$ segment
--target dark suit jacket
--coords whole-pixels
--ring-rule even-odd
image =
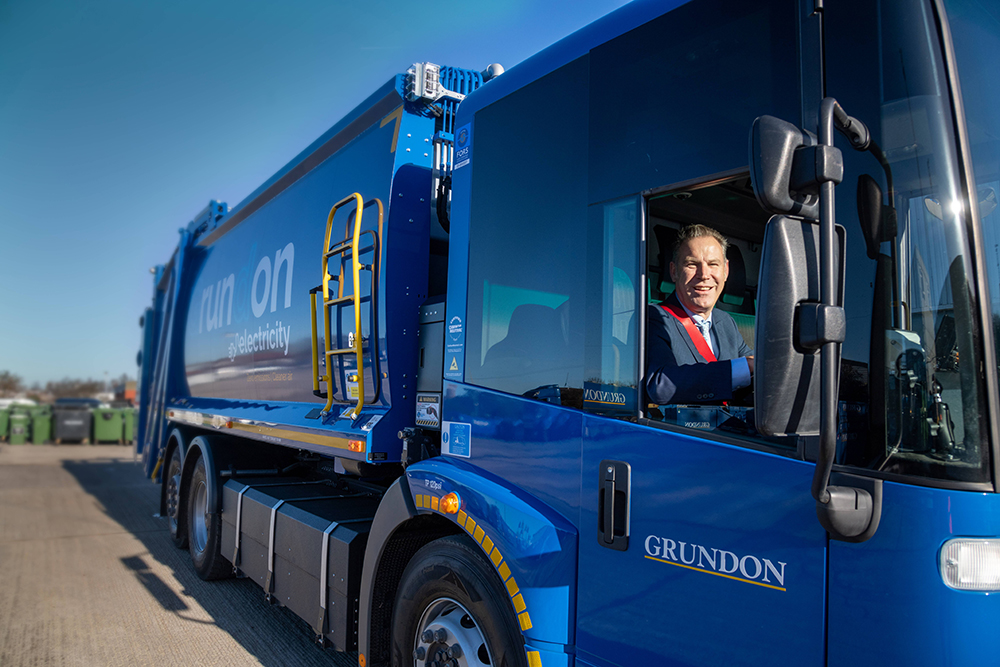
[[[683,325],[672,315],[659,306],[650,305],[647,310],[648,333],[647,338],[647,372],[645,387],[650,402],[660,404],[683,403],[711,403],[730,400],[732,396],[732,360],[754,354],[746,343],[732,318],[722,310],[714,309],[712,315],[713,344],[718,362],[706,362],[698,352]],[[679,305],[676,295],[672,293],[667,301]]]

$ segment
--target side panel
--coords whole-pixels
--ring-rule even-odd
[[[594,665],[684,664],[689,665],[823,665],[826,535],[818,523],[809,489],[814,464],[678,433],[594,416],[585,419],[577,644],[580,657]],[[623,462],[630,467],[629,479],[618,473],[614,534],[629,532],[623,551],[605,544],[600,506],[607,461]],[[618,501],[628,503],[624,512],[618,508]]]
[[[257,440],[378,463],[399,461],[398,429],[412,424],[415,401],[413,380],[416,371],[418,306],[427,298],[431,185],[431,142],[435,120],[412,113],[400,103],[395,109],[361,130],[332,154],[299,156],[302,163],[269,188],[266,203],[252,201],[237,210],[204,239],[185,237],[170,276],[168,304],[156,357],[146,440],[157,446],[165,419],[203,427],[232,429]],[[325,399],[313,395],[312,307],[309,291],[322,284],[323,254],[353,233],[355,200],[338,209],[332,221],[329,246],[325,242],[328,215],[333,205],[358,191],[365,202],[358,255],[363,268],[355,288],[350,253],[331,256],[327,268],[330,300],[359,293],[366,407],[354,421],[340,418],[344,408],[358,401],[357,361],[353,353],[332,356],[330,387],[320,386],[335,398],[330,415],[319,415]],[[320,376],[327,375],[323,341],[329,338],[331,350],[352,348],[356,331],[352,302],[329,307],[329,334],[321,303],[317,309]],[[154,467],[158,450],[151,453],[147,473]]]
[[[153,369],[150,385],[148,411],[145,430],[140,437],[144,438],[143,461],[146,475],[152,477],[163,448],[168,429],[166,405],[169,399],[177,390],[179,367],[175,362],[178,357],[177,348],[182,344],[179,334],[175,335],[179,319],[177,315],[182,299],[184,267],[190,236],[182,231],[179,245],[165,271],[160,275],[155,294],[156,304],[162,303],[162,315],[157,317],[158,331],[156,346],[156,356],[152,363]]]
[[[512,487],[533,498],[534,502],[549,508],[571,523],[576,523],[580,509],[580,457],[583,414],[574,410],[471,386],[445,382],[443,408],[444,430],[451,437],[462,431],[468,436],[468,448],[451,447],[449,460],[470,464]]]
[[[417,513],[440,515],[455,522],[480,545],[485,556],[492,562],[510,595],[512,608],[527,639],[562,644],[570,643],[572,635],[573,590],[577,541],[575,528],[557,513],[534,498],[469,464],[452,458],[430,460],[407,468],[407,476]],[[445,514],[440,507],[440,499],[453,491],[461,498],[461,510],[456,514]]]
[[[138,436],[135,440],[136,453],[142,455],[144,451],[144,434],[148,418],[149,410],[153,363],[155,358],[157,335],[156,321],[159,317],[156,303],[159,299],[154,298],[154,306],[146,309],[142,317],[142,342],[137,361],[138,370],[136,383],[137,391],[136,401],[138,410],[137,414],[138,420],[136,432]]]
[[[366,200],[378,197],[387,207],[394,159],[393,124],[372,127],[204,250],[207,258],[192,288],[185,326],[185,366],[191,396],[237,399],[313,402],[311,323],[309,290],[321,283],[321,258],[328,213],[336,202],[356,191]],[[334,219],[331,244],[344,238],[351,204]],[[377,210],[368,208],[363,218],[365,229],[377,230]],[[362,320],[366,325],[371,315],[367,306],[362,307]],[[340,271],[337,257],[329,270],[335,277]],[[331,285],[336,296],[336,282]]]
[[[1000,596],[994,593],[961,592],[950,589],[943,583],[938,562],[942,544],[953,537],[996,538],[1000,533],[1000,499],[994,494],[939,490],[887,482],[883,486],[883,509],[878,531],[870,541],[859,544],[830,541],[829,665],[957,665],[992,664],[1000,652],[1000,640],[995,628],[1000,627]]]

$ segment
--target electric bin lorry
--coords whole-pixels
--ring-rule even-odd
[[[245,575],[311,625],[319,642],[375,665],[590,665],[983,665],[1000,661],[1000,525],[997,342],[1000,338],[1000,94],[992,69],[1000,59],[1000,11],[973,0],[656,0],[631,3],[511,69],[468,70],[420,63],[391,80],[236,207],[213,201],[185,230],[169,262],[155,270],[154,301],[142,319],[140,447],[146,473],[162,487],[162,512],[201,578]],[[692,222],[710,225],[728,238],[728,278],[718,305],[735,319],[756,357],[752,393],[653,406],[644,392],[646,318],[674,289],[669,268],[677,231]]]

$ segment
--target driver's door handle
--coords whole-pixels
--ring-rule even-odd
[[[598,539],[601,545],[608,548],[623,551],[627,551],[630,525],[630,466],[627,462],[604,460],[600,465],[598,511]]]

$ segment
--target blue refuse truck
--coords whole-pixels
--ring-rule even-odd
[[[1000,94],[988,66],[1000,57],[1000,15],[990,6],[966,0],[655,1],[633,2],[514,67],[473,70],[419,63],[392,79],[234,208],[213,200],[184,230],[167,264],[155,268],[153,302],[141,319],[139,448],[147,475],[160,485],[162,514],[201,577],[246,576],[309,624],[322,645],[358,653],[359,665],[963,665],[995,662],[1000,618],[1000,380],[1000,219]],[[700,404],[653,405],[644,390],[648,315],[675,289],[670,268],[679,228],[698,222],[728,238],[726,285],[716,307],[730,314],[756,356],[752,391]]]

